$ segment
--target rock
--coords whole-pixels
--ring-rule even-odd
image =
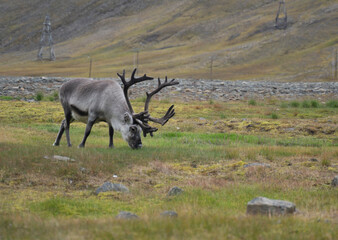
[[[44,156],[45,159],[51,159],[59,161],[70,162],[74,162],[77,160],[68,157],[57,155],[55,155],[51,157],[47,156]]]
[[[197,163],[198,162],[194,161],[189,165],[193,168],[197,168]]]
[[[170,217],[175,218],[173,217],[178,217],[178,214],[174,211],[165,211],[160,214],[160,215],[164,217]]]
[[[269,199],[264,197],[258,197],[248,202],[247,207],[247,214],[252,214],[273,215],[280,215],[291,214],[295,212],[296,211],[296,207],[294,203],[286,201]]]
[[[338,95],[338,82],[318,82],[314,83],[300,82],[277,82],[265,81],[261,79],[252,79],[252,81],[234,81],[212,80],[178,79],[180,83],[179,87],[176,87],[176,91],[171,91],[164,89],[163,95],[174,95],[175,98],[187,101],[194,101],[198,100],[205,101],[212,99],[218,101],[237,100],[247,98],[252,98],[263,99],[272,95],[278,98],[291,98],[302,97],[306,95],[311,96],[320,96],[323,94]],[[72,78],[44,77],[18,77],[0,76],[0,96],[25,97],[29,97],[35,95],[39,90],[48,95],[53,94],[54,91],[58,91],[63,83],[70,80]],[[133,93],[131,98],[137,98],[143,96],[145,91],[155,84],[151,82],[143,82],[136,85],[133,89]],[[313,133],[312,129],[308,129],[309,134]],[[293,131],[291,127],[285,131]],[[101,78],[106,80],[109,78]]]
[[[331,183],[332,188],[333,187],[337,187],[338,185],[338,175],[336,175],[333,179]]]
[[[271,167],[270,164],[262,163],[257,163],[259,162],[255,163],[251,163],[243,165],[244,168],[251,167],[261,166],[264,167]]]
[[[311,158],[310,161],[313,162],[317,162],[319,161],[315,158]]]
[[[120,211],[118,215],[115,217],[118,219],[139,219],[139,217],[135,214],[128,212],[124,211]]]
[[[183,191],[182,189],[176,186],[174,186],[174,187],[170,189],[167,195],[169,196],[173,196],[181,194]]]
[[[95,194],[97,195],[102,192],[112,191],[125,192],[129,192],[129,189],[123,185],[118,183],[105,182],[103,185],[95,190]]]

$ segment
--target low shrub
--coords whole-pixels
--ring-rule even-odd
[[[39,101],[43,100],[44,96],[45,95],[41,92],[37,92],[36,97],[35,95],[35,100],[38,101]]]
[[[293,107],[298,108],[300,105],[300,103],[296,101],[292,101],[290,104],[292,108]]]
[[[311,106],[310,102],[306,100],[305,99],[302,103],[302,107],[305,108],[310,108]]]
[[[11,96],[0,96],[0,100],[12,100],[15,99]]]
[[[338,100],[331,100],[327,102],[326,101],[326,106],[332,108],[338,108]]]
[[[316,100],[311,100],[310,103],[312,108],[318,108],[320,105],[318,101]]]
[[[248,103],[249,105],[256,106],[257,104],[257,103],[254,99],[250,99]]]
[[[271,116],[272,119],[278,119],[279,117],[276,113],[272,113]]]
[[[287,108],[288,106],[289,105],[285,102],[282,102],[280,106],[282,108]]]

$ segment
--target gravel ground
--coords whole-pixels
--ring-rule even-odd
[[[258,81],[235,81],[207,80],[177,79],[181,84],[164,89],[157,97],[164,99],[174,98],[186,101],[203,101],[211,99],[217,101],[237,100],[254,98],[261,99],[272,97],[288,100],[306,97],[312,97],[316,98],[327,97],[338,97],[338,82],[280,82]],[[42,92],[47,95],[52,94],[58,91],[63,83],[72,78],[40,77],[0,77],[0,96],[11,96],[26,99],[30,99],[38,92]],[[143,82],[133,86],[130,91],[130,98],[138,98],[144,96],[146,91],[150,91],[157,86],[157,80]]]

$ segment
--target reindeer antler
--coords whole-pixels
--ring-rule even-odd
[[[126,81],[125,76],[125,70],[123,70],[123,74],[121,76],[118,72],[117,74],[123,83],[124,87],[123,89],[125,98],[129,108],[133,116],[134,121],[141,127],[143,131],[144,137],[149,133],[152,138],[154,132],[155,132],[159,129],[149,126],[147,121],[151,121],[163,125],[171,118],[175,115],[174,104],[169,108],[166,113],[162,118],[154,118],[150,116],[149,111],[149,104],[152,96],[156,94],[165,87],[171,86],[179,84],[174,78],[169,83],[166,75],[165,80],[162,84],[160,78],[158,78],[158,86],[155,90],[150,93],[146,92],[147,98],[145,104],[144,111],[135,115],[129,99],[128,92],[129,87],[137,83],[142,82],[148,80],[153,80],[153,78],[145,75],[139,78],[135,78],[135,74],[137,69],[135,68],[132,73],[130,81]]]
[[[149,133],[152,138],[153,136],[153,132],[155,132],[159,129],[149,126],[147,122],[144,122],[138,119],[135,119],[135,120],[139,125],[142,128],[144,137],[146,137],[148,133]]]
[[[150,93],[146,92],[147,96],[144,109],[147,113],[149,109],[149,104],[152,97],[152,96],[156,94],[165,87],[171,86],[179,84],[175,79],[172,79],[169,83],[167,77],[166,75],[165,80],[162,84],[160,78],[158,78],[158,85],[157,89],[156,89]],[[149,121],[150,121],[161,124],[163,126],[169,119],[175,115],[174,108],[173,110],[174,106],[173,104],[168,110],[165,115],[161,118],[154,118],[149,115]]]
[[[129,81],[126,81],[125,78],[125,70],[123,70],[123,72],[122,77],[118,72],[117,74],[123,83],[124,87],[123,89],[125,98],[127,102],[129,108],[131,112],[131,113],[135,113],[134,112],[129,99],[128,92],[129,87],[137,83],[142,82],[148,80],[153,80],[154,78],[146,76],[146,73],[143,77],[137,78],[135,78],[135,74],[137,70],[137,68],[135,68],[132,73],[131,78]]]

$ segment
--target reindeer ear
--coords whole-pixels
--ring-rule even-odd
[[[124,115],[124,122],[125,124],[133,122],[132,121],[131,116],[130,115],[127,111]]]

